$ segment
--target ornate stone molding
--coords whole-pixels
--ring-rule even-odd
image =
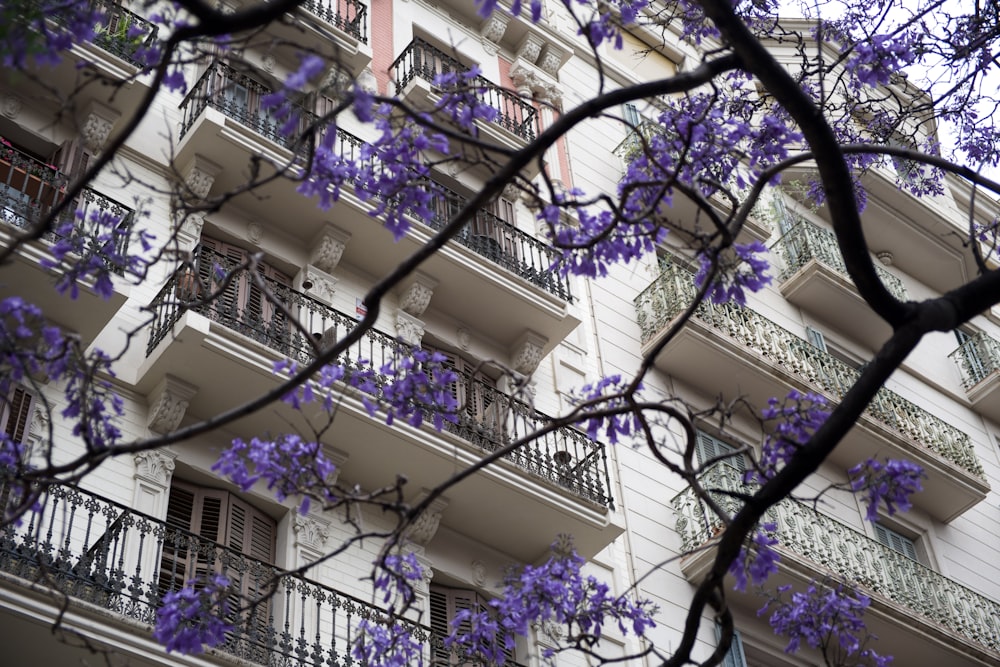
[[[511,355],[512,367],[517,371],[525,375],[530,375],[535,371],[543,356],[543,352],[548,339],[528,329],[521,337],[519,341],[514,347]]]
[[[347,244],[350,240],[351,234],[329,223],[313,242],[313,250],[310,255],[310,263],[319,269],[331,275],[342,258]]]
[[[539,56],[544,43],[541,37],[529,32],[525,37],[521,44],[516,51],[517,56],[531,63],[535,63]]]
[[[424,273],[417,271],[411,277],[408,282],[404,283],[399,302],[400,309],[415,317],[420,317],[429,305],[434,289],[437,285],[438,281]]]
[[[263,240],[264,234],[264,227],[258,222],[252,221],[247,224],[246,239],[256,246],[260,246]]]
[[[469,329],[465,327],[459,327],[456,332],[456,336],[459,347],[463,350],[468,351],[471,346],[471,333]]]
[[[23,101],[18,95],[7,93],[3,98],[2,103],[0,103],[0,113],[9,118],[14,119],[18,116],[23,108]]]
[[[415,346],[420,345],[423,336],[425,332],[425,323],[418,318],[402,310],[398,310],[396,316],[396,321],[395,325],[397,336],[400,340],[408,345]]]
[[[175,460],[177,455],[171,452],[162,450],[150,450],[136,453],[134,459],[136,469],[134,474],[135,478],[165,489],[169,486],[172,475],[175,468]]]
[[[499,12],[495,12],[481,25],[480,34],[483,39],[483,46],[492,54],[497,53],[501,41],[509,23],[510,17]]]
[[[293,517],[293,528],[296,546],[308,548],[322,553],[331,534],[330,522],[308,514],[302,515],[296,512]]]
[[[331,306],[335,296],[337,279],[326,272],[311,264],[307,264],[300,271],[295,280],[296,288]]]
[[[197,244],[201,237],[205,216],[203,213],[188,213],[184,218],[181,224],[179,232],[179,241],[191,249]]]
[[[448,505],[448,500],[442,496],[433,501],[430,505],[406,530],[406,538],[411,542],[420,546],[426,546],[435,535],[440,524],[442,514]],[[430,492],[425,488],[418,497],[417,502],[421,502]]]
[[[563,50],[549,43],[545,47],[541,55],[536,63],[542,70],[553,77],[557,76],[566,54]]]
[[[478,559],[474,559],[470,564],[471,582],[478,587],[484,587],[486,583],[486,575],[487,569],[485,563]]]
[[[561,105],[562,93],[556,81],[544,73],[529,61],[518,59],[511,67],[509,74],[520,94],[533,96],[537,100],[557,106]]]
[[[198,391],[197,387],[167,374],[154,388],[148,397],[149,407],[147,417],[147,424],[151,431],[162,433],[169,433],[177,428],[184,416],[191,400]]]
[[[196,153],[180,172],[182,176],[187,195],[194,200],[203,200],[207,198],[216,177],[221,170],[219,166]]]
[[[121,115],[118,111],[97,102],[91,102],[87,109],[80,127],[80,135],[84,145],[88,150],[95,154],[101,151],[109,136],[115,124]]]

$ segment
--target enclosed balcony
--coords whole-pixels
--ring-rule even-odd
[[[794,581],[800,591],[810,579],[853,582],[873,600],[865,619],[868,630],[880,638],[872,647],[880,654],[894,655],[897,663],[907,665],[991,665],[1000,662],[1000,604],[927,567],[911,558],[801,502],[785,499],[767,513],[763,521],[776,523],[780,572],[769,585]],[[698,583],[708,571],[715,551],[707,548],[723,526],[688,488],[671,501],[677,517],[676,530],[682,541],[682,551],[688,554],[680,566],[689,580]],[[742,482],[742,474],[724,461],[709,469],[699,480],[703,488],[713,491],[713,499],[729,512],[738,511],[741,502],[731,494],[751,494],[755,488]],[[734,595],[736,603],[754,612],[761,607],[762,598],[751,595]]]
[[[1000,422],[1000,357],[1000,342],[985,333],[981,332],[965,339],[959,347],[949,355],[958,367],[964,388],[975,409],[994,421]]]
[[[516,149],[535,138],[537,130],[536,108],[519,95],[496,84],[479,75],[463,82],[453,91],[440,88],[434,84],[442,75],[467,73],[471,68],[455,58],[420,38],[414,38],[397,58],[391,67],[391,72],[398,94],[418,108],[428,110],[436,108],[442,97],[450,92],[456,95],[471,95],[477,104],[494,108],[497,113],[492,123],[482,123],[484,137]]]
[[[728,399],[744,396],[755,406],[764,407],[770,397],[786,395],[791,388],[820,393],[836,403],[855,382],[860,372],[747,307],[702,303],[688,323],[656,357],[657,367],[712,396],[722,395]],[[909,459],[921,465],[928,475],[923,492],[913,496],[914,504],[941,521],[948,521],[984,499],[990,488],[969,436],[885,386],[830,457],[845,469],[872,455]],[[692,302],[696,294],[692,274],[674,262],[667,262],[658,278],[634,299],[644,354],[663,339],[676,317]]]
[[[256,665],[352,665],[351,649],[361,621],[402,625],[429,650],[442,642],[427,628],[391,617],[375,605],[299,575],[284,574],[280,568],[248,555],[231,533],[225,545],[181,528],[169,517],[165,522],[89,492],[56,485],[41,499],[41,511],[32,512],[19,524],[0,529],[0,571],[4,576],[0,589],[42,587],[68,597],[69,609],[61,611],[62,598],[42,598],[43,603],[32,605],[28,596],[6,603],[0,629],[7,665],[66,665],[80,663],[81,650],[75,641],[53,641],[50,627],[58,613],[65,627],[74,627],[77,620],[100,609],[99,623],[82,623],[82,629],[99,647],[109,643],[119,654],[129,651],[159,653],[149,631],[163,596],[197,573],[223,573],[230,579],[230,608],[225,620],[232,628],[215,652]],[[136,634],[142,641],[125,647],[114,638],[122,633]],[[259,605],[249,604],[273,590],[271,597]],[[25,637],[40,637],[40,642],[25,641]],[[136,664],[155,664],[141,659]]]
[[[836,328],[875,349],[891,335],[891,329],[860,296],[849,276],[833,232],[800,218],[771,248],[782,260],[783,269],[776,279],[782,294],[790,301]],[[876,271],[885,286],[897,299],[905,302],[908,298],[905,287],[900,279],[876,264]]]
[[[357,320],[271,278],[262,276],[269,291],[303,326],[306,336],[266,299],[246,270],[233,270],[226,292],[210,305],[196,302],[200,289],[190,273],[175,274],[149,306],[154,318],[145,362],[135,378],[139,391],[148,393],[167,373],[199,388],[193,414],[205,417],[233,407],[274,386],[279,379],[271,372],[275,361],[284,357],[308,364],[315,356],[313,341],[327,344],[342,337],[356,325]],[[616,536],[619,528],[609,525],[609,509],[613,507],[605,447],[574,428],[561,427],[511,453],[478,475],[476,485],[460,485],[449,491],[450,502],[445,524],[528,561],[543,554],[556,532],[573,532],[580,550],[596,552]],[[350,455],[343,475],[369,489],[389,483],[401,471],[411,479],[407,489],[431,488],[449,476],[452,471],[551,423],[551,418],[478,378],[463,373],[453,390],[463,404],[457,424],[445,423],[445,433],[398,424],[390,428],[370,417],[358,393],[347,389],[328,443]],[[364,358],[376,369],[407,352],[392,335],[372,329],[338,359],[349,370]],[[250,434],[274,431],[274,412],[246,417],[234,429]],[[293,424],[300,417],[284,407],[274,408]],[[227,258],[213,255],[210,262],[231,271]],[[405,469],[393,469],[386,461],[405,462]]]
[[[87,251],[99,255],[106,241],[100,238],[105,231],[97,229],[93,216],[106,213],[115,217],[121,230],[132,230],[133,209],[91,188],[85,188],[81,195],[71,204],[39,242],[29,242],[21,246],[13,258],[0,266],[0,298],[19,296],[41,308],[48,319],[64,328],[77,332],[89,343],[122,306],[130,290],[124,280],[113,280],[113,291],[108,299],[100,295],[90,286],[82,284],[76,299],[56,293],[57,270],[45,265],[53,260],[49,247],[64,237],[67,221],[72,223],[70,233],[74,239],[84,238]],[[16,148],[0,137],[0,243],[7,247],[47,217],[55,205],[63,200],[70,178],[55,167]],[[115,254],[124,254],[127,249],[128,233],[116,241]],[[112,267],[112,271],[122,274],[122,267]]]

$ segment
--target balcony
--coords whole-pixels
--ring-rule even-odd
[[[580,550],[596,552],[614,538],[617,528],[609,529],[608,508],[613,508],[605,448],[574,428],[561,427],[516,451],[481,473],[477,485],[460,485],[447,493],[451,500],[444,523],[487,543],[497,543],[506,552],[528,561],[544,553],[555,532],[574,532]],[[206,416],[234,406],[275,385],[273,363],[284,356],[306,364],[314,358],[312,343],[262,299],[224,294],[212,305],[193,302],[199,291],[191,273],[173,276],[149,306],[153,319],[146,360],[135,379],[140,392],[148,393],[167,372],[198,387],[197,413]],[[456,390],[465,402],[457,424],[446,424],[445,434],[398,424],[389,429],[369,416],[357,393],[347,389],[329,444],[350,454],[345,476],[370,488],[385,484],[399,471],[411,478],[409,488],[434,487],[458,466],[466,465],[551,422],[551,418],[468,374],[461,377]],[[314,340],[335,341],[356,325],[356,319],[289,287],[265,278],[269,290],[297,319]],[[377,369],[406,352],[391,335],[373,329],[338,359],[349,369],[365,358]],[[249,434],[274,431],[273,411],[244,418],[235,430]],[[202,260],[230,269],[224,256],[211,256],[202,248]],[[246,270],[232,272],[232,285],[250,284]],[[404,471],[387,468],[386,461],[407,461]],[[277,409],[293,424],[300,416],[283,407]]]
[[[122,281],[114,281],[114,292],[108,300],[100,296],[90,287],[83,285],[76,300],[59,294],[54,290],[56,270],[46,268],[42,262],[53,260],[47,248],[62,237],[51,231],[44,235],[42,242],[31,242],[23,246],[11,261],[0,266],[0,298],[19,296],[41,308],[48,319],[64,328],[78,332],[87,343],[93,339],[121,307],[128,295],[128,286]],[[55,168],[17,149],[4,140],[0,140],[0,243],[8,245],[48,215],[54,206],[62,200],[70,178]],[[130,230],[133,223],[132,209],[90,188],[85,188],[79,198],[61,217],[54,226],[60,229],[68,219],[73,221],[73,236],[88,238],[87,246],[99,253],[102,243],[88,218],[94,212],[107,212],[119,219],[122,227]],[[125,253],[129,238],[125,238],[115,252]],[[76,212],[83,212],[83,217],[79,219]]]
[[[64,486],[53,486],[42,500],[44,510],[27,515],[21,525],[0,529],[0,571],[9,578],[0,585],[11,592],[28,584],[56,591],[74,602],[63,619],[59,601],[48,600],[48,616],[33,609],[34,614],[26,614],[12,604],[6,605],[0,631],[8,664],[76,664],[80,659],[73,642],[53,641],[47,626],[41,643],[13,639],[38,631],[36,624],[51,625],[57,615],[71,628],[75,617],[95,608],[103,611],[98,622],[84,625],[87,634],[100,645],[104,638],[120,652],[122,644],[114,639],[124,631],[147,640],[145,651],[164,653],[152,647],[147,627],[152,625],[162,596],[183,581],[185,564],[204,572],[224,572],[233,584],[232,606],[244,606],[274,585],[273,597],[262,605],[232,610],[226,619],[233,627],[217,651],[233,658],[260,665],[353,664],[350,651],[361,621],[402,624],[426,647],[440,646],[441,638],[433,636],[428,628],[390,617],[383,610],[367,602],[302,576],[284,574],[279,568],[95,494]],[[130,650],[142,650],[129,643]]]
[[[777,523],[781,571],[775,578],[806,580],[828,577],[858,584],[873,600],[866,620],[869,630],[880,637],[873,647],[881,654],[895,655],[897,663],[908,665],[929,664],[996,664],[1000,659],[1000,604],[928,568],[801,502],[785,499],[769,511],[763,521]],[[682,551],[689,554],[680,565],[690,582],[700,581],[715,554],[712,548],[694,552],[709,543],[723,526],[687,488],[671,501],[677,516],[676,529],[682,540]],[[727,493],[748,494],[756,489],[742,482],[741,473],[723,462],[706,471],[700,480],[702,487],[713,491],[714,500],[729,512],[738,511],[741,502]],[[736,596],[742,605],[755,610],[760,607],[760,597]],[[956,661],[956,653],[966,660]]]
[[[418,108],[429,110],[436,108],[442,94],[449,92],[433,86],[435,79],[443,74],[467,72],[470,68],[454,57],[419,38],[414,38],[392,64],[391,73],[399,94]],[[463,84],[461,93],[474,95],[478,104],[491,107],[499,112],[492,124],[485,124],[480,127],[493,139],[516,149],[535,138],[537,126],[536,109],[519,95],[503,88],[480,75]],[[492,131],[490,125],[503,130],[502,135]]]
[[[861,297],[852,282],[832,231],[801,219],[772,246],[771,250],[781,257],[783,268],[777,279],[781,293],[791,302],[814,314],[825,322],[876,349],[891,335],[891,327],[871,309]],[[905,301],[909,298],[901,280],[876,264],[876,271],[886,288],[899,300]]]
[[[89,5],[102,13],[104,17],[103,24],[97,27],[94,43],[106,51],[140,69],[146,65],[138,56],[156,41],[158,27],[145,19],[123,7],[120,2],[113,0],[89,0]]]
[[[949,355],[959,368],[963,386],[969,399],[977,410],[992,420],[1000,422],[1000,357],[1000,342],[985,333],[980,332],[968,338],[954,351]]]
[[[754,405],[763,407],[771,396],[785,396],[790,388],[821,393],[836,403],[856,381],[860,372],[747,307],[702,303],[687,326],[661,352],[656,361],[657,367],[713,396],[721,393],[728,398],[744,396]],[[948,521],[984,499],[990,488],[968,435],[884,386],[855,426],[832,454],[830,460],[846,468],[874,454],[909,459],[923,466],[928,475],[923,491],[913,497],[914,504],[940,521]],[[696,296],[692,274],[673,262],[665,264],[659,277],[634,300],[644,353],[665,336],[673,321]]]

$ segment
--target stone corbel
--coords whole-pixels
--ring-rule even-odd
[[[296,511],[293,517],[293,529],[295,537],[295,547],[304,548],[320,554],[325,552],[326,543],[332,533],[329,522],[309,514],[303,515]]]
[[[135,469],[134,478],[164,490],[169,487],[177,456],[175,453],[158,449],[138,452],[134,455]]]
[[[500,43],[505,33],[511,17],[498,12],[493,12],[490,17],[482,25],[480,31],[484,48],[493,56],[498,52]]]
[[[564,50],[549,43],[547,43],[536,63],[542,70],[551,76],[556,77],[560,68],[562,65],[566,55]]]
[[[350,240],[351,234],[329,223],[313,242],[312,247],[314,248],[310,256],[310,263],[328,274],[332,274],[342,258],[347,244]]]
[[[424,547],[431,541],[438,530],[443,512],[449,504],[446,497],[438,497],[414,520],[406,530],[405,536],[409,542]],[[420,503],[430,492],[424,488],[414,504]]]
[[[203,201],[207,198],[214,183],[215,178],[221,171],[221,167],[196,153],[180,172],[183,180],[184,199],[192,203]]]
[[[294,283],[295,288],[329,305],[333,304],[337,279],[326,272],[311,264],[307,264],[300,271],[296,277]]]
[[[80,129],[80,136],[86,149],[96,155],[102,150],[115,124],[121,116],[120,112],[97,102],[91,102],[86,109]]]
[[[167,374],[154,388],[148,397],[149,408],[147,418],[147,425],[151,431],[159,433],[169,433],[178,427],[185,414],[191,400],[198,391],[197,387]]]
[[[520,338],[518,342],[513,348],[511,354],[512,368],[518,372],[529,376],[536,370],[543,356],[544,349],[548,339],[528,329]]]
[[[540,36],[529,32],[525,37],[516,52],[517,56],[533,64],[536,62],[541,52],[544,42]]]
[[[425,330],[425,323],[420,319],[402,310],[398,310],[396,316],[396,323],[395,323],[397,338],[404,343],[411,346],[420,346]]]
[[[427,308],[433,295],[433,291],[439,281],[417,270],[403,285],[399,301],[399,309],[415,317],[419,318]]]

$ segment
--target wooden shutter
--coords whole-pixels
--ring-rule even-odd
[[[34,407],[34,395],[27,388],[15,385],[2,407],[0,418],[2,430],[13,442],[23,444],[27,435],[31,417]]]
[[[696,453],[699,464],[702,464],[717,457],[732,454],[736,451],[735,447],[713,436],[698,430],[696,441]],[[746,463],[742,454],[732,456],[724,461],[741,472],[745,470]]]
[[[818,349],[824,352],[828,352],[824,335],[821,331],[810,326],[806,326],[806,336],[809,343]]]
[[[483,373],[476,371],[477,365],[464,359],[459,355],[425,346],[429,351],[436,352],[445,357],[442,366],[452,369],[458,377],[457,381],[449,385],[449,391],[459,404],[458,416],[462,419],[483,428],[493,429],[498,427],[501,406],[496,400],[498,396],[493,379]]]
[[[880,524],[875,524],[875,530],[878,541],[893,550],[915,561],[918,560],[914,542],[908,538]]]
[[[91,157],[80,138],[64,142],[52,157],[51,163],[72,180],[79,177],[88,168]]]
[[[452,632],[451,622],[460,611],[470,610],[474,613],[488,609],[485,599],[473,590],[432,585],[430,591],[430,625],[435,636],[442,639]],[[440,641],[435,641],[433,647],[432,664],[436,667],[440,665],[459,665],[470,667],[481,664],[461,660],[459,656],[444,648]],[[505,663],[513,663],[515,657],[512,650],[502,648],[505,658]],[[457,629],[458,634],[468,633],[471,629],[471,624],[465,620]]]
[[[722,662],[720,667],[747,667],[745,655],[740,632],[734,628],[732,642],[729,649]],[[722,632],[720,624],[716,623],[714,627],[717,642],[721,641]]]

